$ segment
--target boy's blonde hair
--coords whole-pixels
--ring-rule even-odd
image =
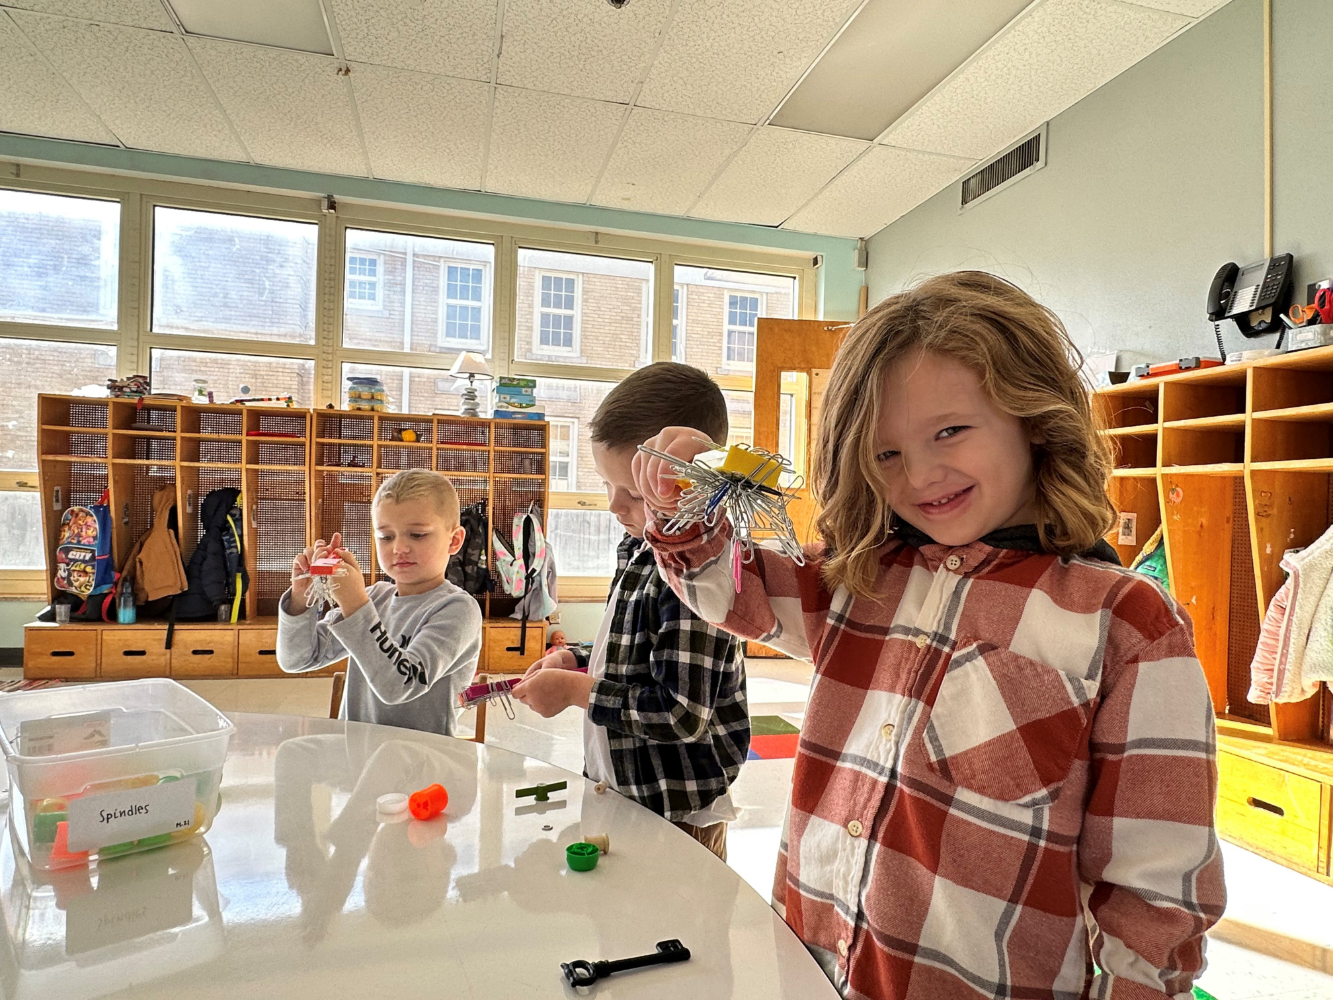
[[[397,503],[420,499],[433,501],[451,530],[460,525],[460,503],[456,490],[448,478],[441,474],[427,469],[409,469],[394,474],[380,485],[374,497],[374,507],[385,501]]]
[[[817,524],[830,552],[822,570],[830,587],[845,585],[857,596],[872,597],[878,569],[877,550],[890,536],[892,512],[885,500],[886,486],[876,458],[875,437],[885,377],[893,363],[916,350],[928,350],[961,363],[977,375],[984,390],[1000,409],[1022,420],[1033,444],[1038,532],[1044,549],[1066,557],[1086,551],[1111,529],[1116,515],[1105,490],[1111,467],[1110,453],[1096,428],[1088,392],[1079,374],[1083,359],[1056,315],[1011,283],[982,271],[961,271],[928,279],[878,305],[855,325],[838,351],[821,411],[812,466],[813,491],[821,509]]]

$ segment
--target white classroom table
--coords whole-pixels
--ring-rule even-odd
[[[0,840],[0,896],[6,931],[0,943],[0,994],[7,1000],[79,1000],[112,995],[137,998],[474,998],[488,1000],[576,996],[559,969],[562,961],[624,958],[654,951],[655,942],[678,937],[693,953],[689,962],[618,975],[579,993],[613,1000],[711,998],[829,1000],[837,995],[810,955],[762,897],[706,849],[659,817],[613,793],[599,795],[583,777],[508,751],[407,730],[319,719],[238,713],[224,773],[222,810],[204,839],[59,873],[31,872],[16,851],[8,822]],[[381,793],[413,791],[439,780],[451,797],[443,819],[381,823],[374,804]],[[589,874],[567,870],[564,846],[597,832],[609,834],[612,849]],[[517,788],[563,779],[570,785],[544,805],[514,798]]]

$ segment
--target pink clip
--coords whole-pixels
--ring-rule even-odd
[[[333,576],[342,563],[341,559],[334,557],[327,557],[313,560],[310,565],[310,574],[313,576]]]

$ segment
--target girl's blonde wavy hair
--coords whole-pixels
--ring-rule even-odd
[[[821,510],[816,523],[829,551],[822,571],[828,587],[846,586],[856,596],[873,597],[878,568],[878,549],[892,533],[892,511],[884,499],[888,491],[876,458],[875,435],[886,374],[896,361],[921,348],[954,359],[974,372],[997,407],[1022,420],[1033,443],[1038,528],[1043,549],[1066,557],[1086,551],[1112,528],[1116,513],[1105,491],[1111,467],[1110,451],[1097,432],[1088,391],[1079,374],[1083,359],[1055,314],[1008,281],[980,271],[962,271],[931,278],[880,303],[851,329],[834,362],[820,416],[812,465],[813,492]]]

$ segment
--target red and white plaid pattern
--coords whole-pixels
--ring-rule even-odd
[[[705,619],[817,665],[800,740],[773,901],[846,997],[897,1000],[1186,997],[1203,966],[1204,933],[1224,911],[1225,894],[1213,816],[1216,788],[1214,718],[1188,620],[1174,602],[1143,576],[1105,564],[974,543],[956,548],[891,541],[882,549],[876,601],[824,589],[817,550],[802,568],[767,550],[745,568],[741,594],[734,593],[728,526],[674,536],[648,533],[665,576]]]

